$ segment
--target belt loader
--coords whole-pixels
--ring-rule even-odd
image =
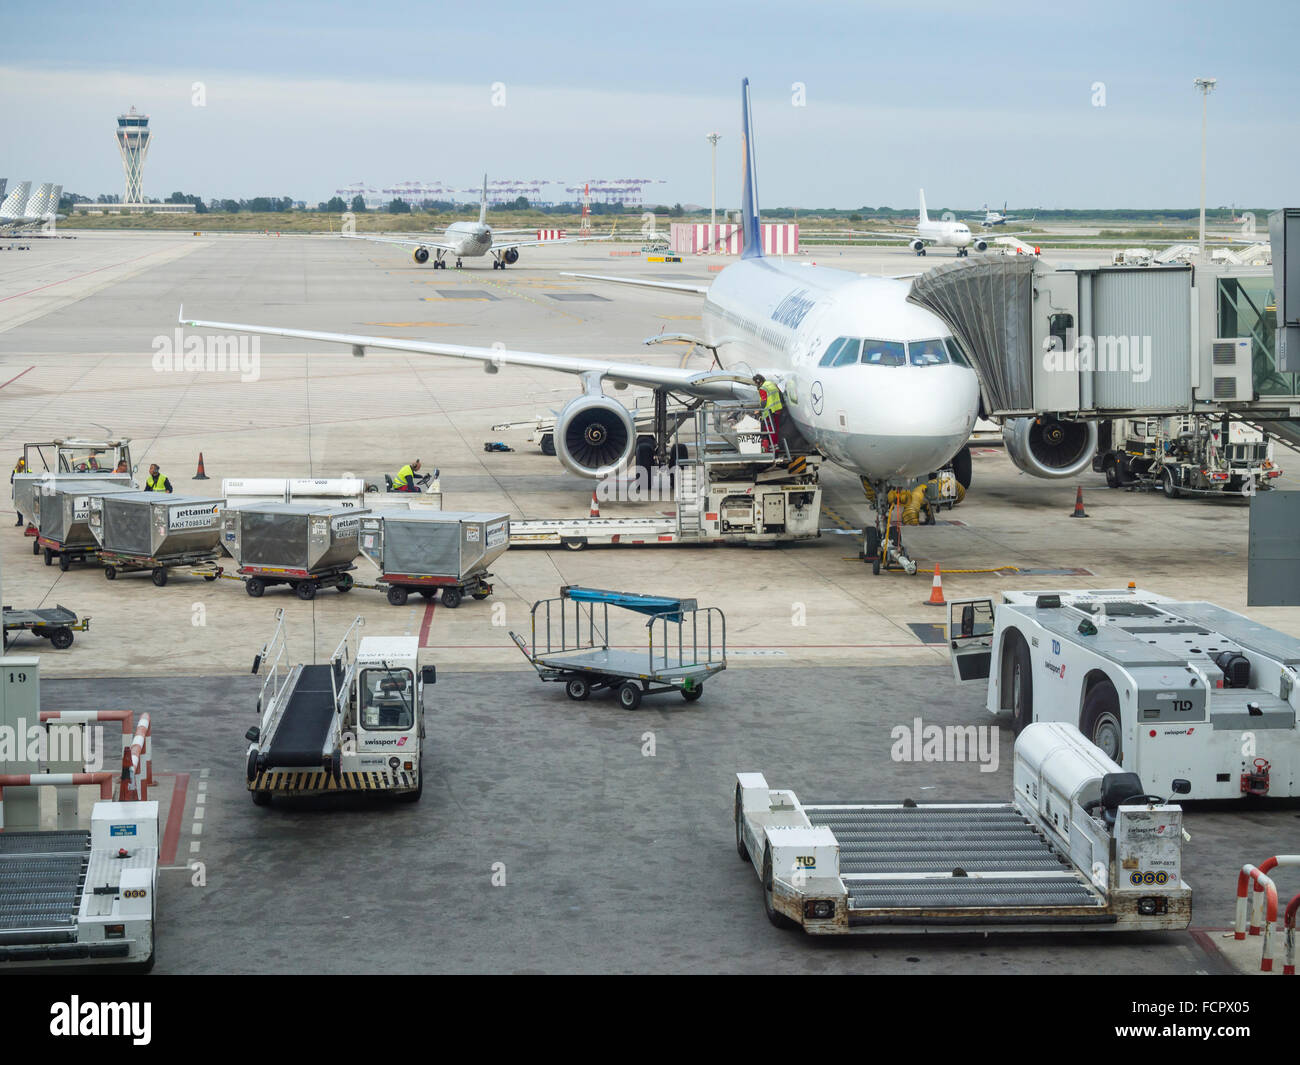
[[[249,744],[246,759],[247,786],[255,805],[269,805],[271,798],[345,792],[380,793],[408,802],[419,801],[423,791],[424,689],[436,681],[435,666],[416,667],[420,641],[414,637],[359,637],[364,620],[357,616],[326,664],[290,664],[285,641],[283,611],[278,611],[275,631],[254,660],[252,673],[265,675],[257,706],[262,720],[245,734]]]
[[[1182,810],[1144,792],[1137,774],[1123,771],[1068,723],[1041,723],[1028,726],[1017,739],[1011,802],[801,802],[792,790],[771,789],[761,773],[737,773],[734,812],[736,846],[741,859],[751,864],[761,881],[764,911],[774,925],[818,935],[956,932],[1065,932],[1177,930],[1190,924],[1192,890],[1181,878]]]

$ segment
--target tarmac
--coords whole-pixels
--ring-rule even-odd
[[[283,590],[252,600],[235,581],[176,577],[159,589],[144,574],[107,582],[95,567],[44,567],[19,528],[0,535],[4,603],[25,608],[64,604],[92,621],[65,652],[25,637],[12,650],[40,652],[45,707],[149,710],[175,843],[162,878],[159,972],[544,971],[1214,972],[1227,966],[1205,935],[870,939],[817,943],[766,924],[755,875],[734,857],[730,803],[735,771],[755,770],[804,797],[1006,798],[1010,792],[1010,729],[984,711],[982,687],[953,683],[943,637],[944,609],[925,605],[936,563],[949,601],[1019,588],[1140,586],[1172,596],[1209,600],[1300,636],[1297,611],[1246,608],[1246,505],[1109,490],[1099,474],[1048,482],[1018,472],[999,446],[974,446],[972,490],[937,526],[905,530],[919,573],[873,575],[858,558],[858,531],[871,515],[855,476],[825,465],[822,538],[778,547],[511,549],[494,564],[494,597],[452,611],[417,600],[398,608],[367,588],[301,602]],[[129,437],[139,469],[158,461],[179,493],[218,494],[224,477],[382,475],[417,457],[439,470],[447,509],[496,510],[526,518],[586,515],[592,487],[526,442],[527,431],[493,432],[492,425],[550,414],[578,392],[567,376],[509,367],[494,375],[448,360],[370,352],[362,361],[336,346],[263,338],[232,367],[175,368],[178,308],[191,318],[489,345],[679,365],[684,346],[640,344],[658,332],[690,332],[699,298],[560,277],[563,270],[707,281],[720,258],[654,265],[599,244],[529,249],[504,273],[483,258],[437,273],[394,248],[326,237],[65,231],[71,237],[0,255],[0,453],[17,458],[24,442],[105,431]],[[414,807],[353,803],[251,805],[243,786],[244,731],[255,719],[251,660],[272,629],[282,607],[296,658],[326,657],[358,612],[372,634],[415,635],[440,677],[429,698],[430,786]],[[535,677],[507,633],[527,630],[529,606],[568,583],[693,597],[727,612],[729,665],[698,704],[658,696],[630,716],[607,697],[576,705]],[[1294,806],[1190,811],[1184,875],[1196,890],[1194,927],[1230,925],[1237,868],[1282,850],[1297,830]],[[889,728],[919,716],[929,723],[1002,724],[1000,768],[890,761]],[[941,251],[919,259],[906,250],[814,248],[800,259],[872,273],[905,275],[949,260]],[[1297,488],[1300,457],[1278,444],[1281,488]],[[603,517],[670,510],[671,504],[601,503]],[[1071,250],[1052,259],[1078,264],[1108,261],[1108,253]],[[1089,518],[1069,518],[1081,485]],[[517,450],[487,454],[482,444],[499,439]],[[192,480],[201,452],[209,481]]]

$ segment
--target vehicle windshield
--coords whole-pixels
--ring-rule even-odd
[[[79,448],[75,450],[60,451],[59,462],[62,472],[112,472],[117,464],[116,448]]]
[[[368,668],[363,671],[360,684],[360,723],[365,730],[380,730],[385,729],[404,730],[412,728],[415,719],[413,701],[414,686],[411,671],[407,669]]]

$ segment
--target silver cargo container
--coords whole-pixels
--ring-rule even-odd
[[[359,553],[358,516],[366,512],[353,507],[321,506],[306,504],[261,503],[222,512],[222,543],[241,567],[299,576],[348,567]]]
[[[134,488],[130,473],[116,474],[102,473],[63,473],[59,474],[41,473],[14,474],[12,486],[12,496],[16,511],[35,526],[36,496],[41,484],[95,484],[106,482]]]
[[[70,549],[97,548],[97,543],[89,528],[89,505],[91,497],[134,492],[130,483],[115,483],[106,478],[90,479],[78,479],[71,484],[62,476],[41,485],[36,496],[36,523],[40,539],[58,544]]]
[[[122,555],[156,559],[193,558],[217,555],[221,533],[221,513],[224,500],[214,497],[173,495],[151,492],[128,492],[120,494],[91,498],[89,520],[91,530],[103,551]]]
[[[440,577],[461,580],[483,571],[509,547],[509,516],[504,513],[431,511],[397,511],[368,515],[361,519],[361,550],[379,569],[384,576]]]

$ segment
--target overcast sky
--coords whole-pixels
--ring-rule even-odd
[[[416,180],[470,187],[482,178],[550,179],[649,178],[648,201],[709,203],[709,130],[720,131],[718,204],[735,206],[739,196],[739,82],[748,75],[753,89],[761,203],[807,207],[913,206],[923,185],[931,208],[1010,202],[1013,207],[1193,207],[1199,199],[1200,103],[1192,78],[1215,75],[1220,87],[1209,99],[1209,205],[1281,206],[1300,202],[1300,67],[1292,55],[1300,18],[1295,2],[1209,3],[968,4],[945,0],[888,3],[652,2],[645,5],[397,2],[383,5],[319,2],[100,5],[45,1],[6,7],[0,98],[6,133],[0,172],[11,180],[56,181],[81,194],[122,193],[123,178],[114,138],[115,116],[133,105],[150,116],[155,136],[144,173],[145,195],[288,196],[314,203],[358,180],[379,188]],[[504,84],[504,106],[494,106],[493,83]],[[193,105],[194,82],[202,82],[205,106]]]

